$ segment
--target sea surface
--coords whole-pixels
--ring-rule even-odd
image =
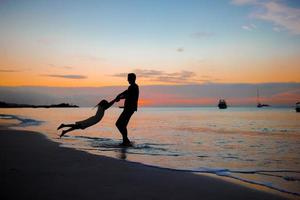
[[[96,154],[142,163],[148,165],[175,170],[190,171],[196,173],[205,173],[237,180],[255,186],[262,186],[269,189],[300,197],[300,113],[296,113],[293,108],[269,108],[231,107],[225,110],[220,110],[213,107],[197,107],[183,108],[140,108],[133,116],[128,126],[129,138],[134,142],[134,146],[128,148],[120,147],[121,136],[115,126],[115,122],[122,111],[119,107],[107,110],[101,122],[87,129],[71,132],[61,139],[57,136],[61,133],[55,129],[62,123],[71,123],[93,116],[96,111],[91,108],[34,108],[0,109],[0,122],[10,121],[15,129],[24,129],[42,132],[50,139],[60,143],[64,146],[81,150]]]

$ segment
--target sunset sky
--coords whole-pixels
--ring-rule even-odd
[[[222,84],[300,83],[300,1],[296,0],[220,0],[216,1],[192,0],[173,1],[165,0],[112,0],[100,1],[66,0],[62,1],[28,0],[24,1],[2,0],[0,4],[0,87],[15,86],[86,87],[123,86],[127,85],[126,76],[127,72],[136,72],[139,85],[191,85],[215,83]],[[292,90],[286,89],[285,93],[292,91],[296,98],[300,98],[300,87]]]

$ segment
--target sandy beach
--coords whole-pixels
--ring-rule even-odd
[[[261,199],[265,200],[270,199],[283,199],[283,197],[252,189],[208,176],[196,175],[191,173],[179,172],[148,167],[141,164],[119,160],[107,157],[94,155],[68,148],[59,147],[58,144],[49,140],[42,134],[34,132],[14,130],[2,127],[0,131],[0,144],[1,152],[0,156],[1,170],[1,199],[100,199],[252,199]]]

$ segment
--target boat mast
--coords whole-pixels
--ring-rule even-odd
[[[257,104],[260,104],[259,99],[259,89],[257,87]]]

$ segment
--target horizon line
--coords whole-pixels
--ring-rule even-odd
[[[207,85],[211,85],[209,84],[216,85],[244,85],[255,85],[274,84],[300,84],[300,80],[299,82],[295,81],[291,81],[287,82],[260,82],[256,83],[250,82],[234,82],[230,83],[226,82],[208,82],[193,84],[144,84],[137,84],[140,86],[188,86]],[[46,87],[69,88],[94,88],[113,87],[125,87],[129,85],[127,84],[125,85],[114,85],[94,86],[57,86],[37,85],[0,85],[0,87],[42,87]]]

